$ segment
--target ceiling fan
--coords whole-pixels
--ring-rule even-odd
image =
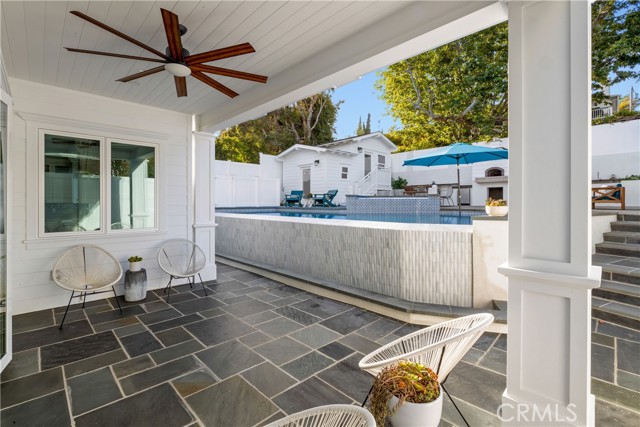
[[[65,47],[68,51],[152,62],[165,64],[116,80],[122,82],[127,82],[164,71],[168,72],[173,75],[178,98],[187,96],[187,89],[186,76],[191,76],[232,98],[239,94],[205,74],[213,74],[263,83],[267,82],[268,77],[204,64],[208,62],[256,52],[251,43],[245,43],[192,55],[182,46],[181,37],[187,32],[187,28],[179,24],[177,15],[165,9],[161,9],[164,27],[167,38],[168,46],[165,54],[145,44],[78,11],[71,11],[70,13],[95,25],[154,54],[162,59],[144,57]]]

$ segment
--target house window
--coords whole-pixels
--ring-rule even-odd
[[[111,205],[110,209],[111,215],[110,222],[112,230],[125,229],[154,228],[155,224],[155,147],[112,142],[110,146],[111,158]]]
[[[147,144],[115,142],[99,137],[91,137],[59,133],[43,133],[44,146],[43,211],[44,233],[83,232],[108,232],[112,230],[147,229],[156,228],[156,189],[155,172],[156,146]]]
[[[45,233],[97,230],[101,230],[102,215],[100,191],[101,187],[101,140],[82,137],[45,134],[44,141],[44,229]]]
[[[384,168],[386,164],[386,159],[384,155],[378,155],[378,167],[380,168]]]
[[[490,168],[486,170],[485,175],[485,177],[493,177],[504,176],[504,171],[502,168],[494,167],[495,168]]]
[[[348,179],[348,167],[344,166],[342,166],[341,178],[344,179]]]

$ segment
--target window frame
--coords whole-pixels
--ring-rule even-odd
[[[118,235],[132,233],[146,233],[159,231],[159,205],[160,199],[158,173],[160,165],[159,161],[160,149],[160,143],[146,142],[124,138],[107,136],[73,131],[67,131],[43,127],[38,129],[38,212],[37,216],[38,226],[37,239],[53,239],[63,237],[67,238],[80,237],[90,238],[111,235]],[[100,192],[100,230],[45,232],[45,135],[51,135],[75,138],[82,138],[100,141]],[[154,201],[154,227],[131,229],[111,229],[111,146],[113,142],[121,144],[145,146],[154,148],[155,154]]]
[[[341,165],[341,179],[346,180],[348,180],[349,168],[349,166],[347,165]],[[346,172],[345,170],[346,168]]]

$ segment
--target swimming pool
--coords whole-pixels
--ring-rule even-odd
[[[273,216],[304,218],[333,219],[363,221],[388,222],[395,223],[430,224],[447,224],[468,225],[472,224],[472,217],[485,214],[481,211],[472,211],[462,212],[459,216],[458,212],[442,212],[434,214],[410,215],[412,214],[359,214],[333,213],[297,212],[277,212],[273,211],[255,212],[245,213],[255,215],[255,214]]]

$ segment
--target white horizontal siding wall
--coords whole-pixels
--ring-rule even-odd
[[[285,194],[289,194],[293,190],[302,190],[303,186],[302,177],[302,169],[305,167],[310,167],[311,175],[311,193],[318,193],[323,192],[326,185],[326,179],[325,171],[327,164],[326,158],[323,153],[307,150],[299,150],[291,153],[284,157],[282,165],[283,175],[283,185]],[[315,159],[320,160],[320,164],[316,167],[314,164]]]
[[[13,291],[14,313],[18,314],[67,304],[70,293],[58,287],[51,279],[51,272],[58,257],[69,247],[82,243],[99,245],[111,252],[126,270],[128,256],[137,255],[144,257],[143,265],[147,272],[149,289],[165,286],[167,278],[159,268],[156,260],[157,252],[165,240],[172,238],[190,238],[192,222],[189,218],[187,169],[188,145],[191,141],[190,117],[186,115],[43,85],[11,79],[14,104],[12,120],[12,133],[9,141],[12,170],[12,227]],[[157,164],[159,230],[92,236],[76,235],[72,237],[37,238],[38,217],[40,209],[38,203],[38,139],[33,129],[46,122],[46,129],[125,139],[132,141],[158,143]],[[110,294],[101,294],[95,298],[105,298]],[[122,295],[122,286],[118,285],[117,292]]]

